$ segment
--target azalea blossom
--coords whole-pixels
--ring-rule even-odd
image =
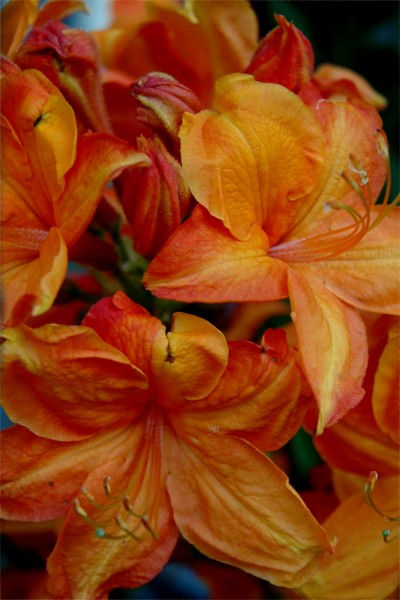
[[[144,281],[147,288],[160,297],[191,301],[215,302],[275,300],[289,296],[305,369],[320,409],[319,432],[336,421],[363,397],[362,381],[367,363],[367,345],[364,324],[352,306],[366,310],[395,314],[399,312],[398,278],[393,274],[393,264],[399,257],[398,210],[373,205],[382,187],[387,172],[387,150],[379,116],[373,108],[359,100],[333,102],[314,95],[305,102],[283,86],[255,81],[251,75],[231,74],[217,82],[214,108],[194,115],[186,114],[181,129],[183,173],[198,204],[190,219],[178,228],[148,268]]]
[[[177,540],[177,529],[205,554],[282,585],[295,586],[309,579],[323,553],[330,549],[328,539],[278,467],[259,450],[271,450],[284,444],[298,427],[305,413],[300,394],[300,375],[290,351],[266,337],[267,351],[249,342],[226,342],[224,336],[204,319],[176,312],[169,334],[158,320],[120,292],[94,305],[80,326],[46,325],[35,330],[23,325],[5,332],[4,363],[5,409],[18,426],[3,432],[2,504],[4,517],[23,520],[42,520],[66,515],[66,520],[48,564],[50,592],[57,597],[101,598],[114,586],[138,586],[156,575],[168,559]]]

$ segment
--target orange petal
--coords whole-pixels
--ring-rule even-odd
[[[306,277],[312,276],[327,287],[330,291],[349,304],[361,309],[375,312],[393,314],[400,314],[400,297],[398,284],[400,275],[400,239],[399,235],[400,221],[400,208],[394,207],[391,213],[387,216],[356,245],[349,250],[329,260],[306,264],[296,265],[296,270],[301,271]],[[372,222],[380,214],[379,204],[371,212]],[[343,225],[344,221],[339,216],[335,222],[335,227]]]
[[[2,114],[15,136],[24,148],[40,189],[45,192],[49,205],[48,210],[49,220],[51,224],[51,202],[58,198],[64,187],[64,175],[74,162],[76,147],[76,122],[73,110],[56,87],[39,71],[29,69],[20,73],[16,73],[5,76],[1,79],[2,93]]]
[[[37,241],[40,248],[30,256],[25,256],[25,262],[21,262],[20,254],[17,261],[8,263],[3,274],[3,292],[4,296],[3,317],[6,326],[13,326],[23,321],[29,317],[41,314],[47,310],[52,304],[65,277],[67,266],[67,249],[58,229],[52,227],[47,237],[42,241],[47,232],[35,232],[29,231],[30,237],[25,239],[23,243],[29,248],[29,242],[33,243]],[[5,228],[6,234],[5,239],[7,243],[7,229]],[[33,234],[40,235],[37,240]]]
[[[137,418],[143,409],[143,395],[137,395],[138,391],[147,387],[147,379],[143,372],[131,364],[123,354],[106,343],[91,329],[78,326],[46,325],[35,330],[25,326],[4,331],[3,335],[7,341],[3,347],[5,407],[11,419],[28,427],[36,434],[58,440],[71,440],[84,438],[100,428],[120,426]]]
[[[251,226],[256,222],[264,228],[273,243],[285,233],[298,212],[301,201],[312,189],[317,180],[324,151],[324,139],[319,123],[308,107],[294,94],[282,86],[257,82],[250,75],[232,74],[221,78],[216,84],[215,107],[217,111],[204,111],[195,115],[185,114],[180,132],[183,168],[190,188],[196,199],[209,210],[212,215],[221,219],[234,236],[242,240],[249,239]]]
[[[161,487],[157,496],[156,517],[157,523],[153,535],[146,529],[137,516],[128,513],[124,507],[123,496],[129,497],[129,502],[139,514],[144,514],[142,501],[154,494],[155,480],[148,476],[141,484],[138,498],[130,498],[130,487],[140,475],[143,464],[142,457],[146,447],[144,427],[139,422],[135,428],[129,428],[124,447],[120,447],[118,457],[107,460],[91,473],[84,483],[86,489],[103,508],[98,508],[85,498],[83,492],[79,497],[80,504],[95,523],[91,526],[71,508],[55,548],[48,561],[49,589],[55,598],[107,598],[107,592],[116,587],[138,587],[153,578],[167,562],[177,540],[177,530],[172,517],[172,511],[165,487],[165,472],[162,477]],[[128,530],[137,535],[136,539],[126,534],[115,524],[114,517],[119,517]],[[108,477],[113,498],[106,497],[104,477]],[[99,533],[124,537],[111,540],[101,536]]]
[[[61,517],[67,513],[71,501],[78,493],[88,474],[99,463],[99,448],[110,459],[121,451],[121,446],[131,434],[126,429],[108,432],[79,442],[57,442],[36,436],[22,426],[16,426],[1,432],[2,449],[1,458],[1,475],[2,518],[26,521],[41,521]]]
[[[194,315],[182,313],[174,313],[170,330],[164,342],[157,345],[153,354],[152,364],[158,383],[158,394],[163,403],[172,408],[177,407],[186,401],[194,401],[205,397],[217,384],[226,367],[228,359],[228,347],[224,335],[207,321]]]
[[[331,213],[330,203],[342,203],[355,207],[364,215],[365,209],[357,193],[342,176],[344,172],[358,185],[368,205],[373,204],[381,191],[387,172],[386,160],[379,149],[377,132],[382,126],[382,122],[376,110],[363,103],[333,102],[323,100],[318,102],[314,111],[320,122],[326,138],[325,147],[326,153],[317,183],[311,193],[300,206],[291,230],[286,239],[307,238]]]
[[[399,428],[400,418],[399,370],[399,348],[400,324],[398,320],[389,331],[389,335],[388,342],[381,356],[375,378],[372,399],[373,412],[380,429],[390,437],[394,443],[400,444],[400,432]]]
[[[38,0],[10,0],[1,11],[1,53],[12,59],[14,56],[29,27],[34,21],[37,15],[38,9],[37,10]]]
[[[264,451],[274,450],[285,444],[299,428],[304,414],[302,403],[298,402],[300,391],[300,375],[292,358],[282,361],[278,361],[258,346],[249,342],[230,342],[228,364],[219,382],[209,396],[185,408],[184,415],[178,415],[175,427],[198,429],[209,432],[230,432],[251,442]]]
[[[335,65],[325,63],[318,66],[314,73],[313,78],[325,94],[336,93],[336,85],[344,81],[350,82],[355,86],[355,90],[360,97],[378,110],[382,110],[386,108],[387,104],[387,100],[375,90],[371,86],[364,77],[349,69]]]
[[[210,302],[274,300],[287,296],[286,273],[286,265],[282,262],[267,256],[268,241],[264,233],[258,226],[254,226],[249,241],[236,240],[225,227],[216,219],[212,217],[201,207],[196,207],[191,217],[178,228],[149,266],[144,277],[144,282],[147,288],[158,296],[189,301],[203,301]]]
[[[294,586],[309,579],[324,551],[330,549],[327,536],[289,484],[286,476],[265,456],[244,440],[222,435],[201,434],[198,438],[191,437],[190,445],[171,437],[171,445],[169,449],[170,473],[167,483],[176,522],[183,536],[209,557],[238,567],[270,581],[276,585]]]
[[[135,366],[145,373],[148,378],[152,377],[152,356],[154,352],[154,347],[159,345],[164,351],[166,342],[165,328],[159,320],[148,313],[146,309],[130,300],[123,292],[117,292],[114,296],[102,299],[92,307],[82,322],[83,325],[93,328],[102,339],[124,353]]]
[[[397,543],[384,544],[381,531],[388,528],[388,522],[365,504],[362,494],[356,494],[345,501],[332,513],[323,524],[329,535],[337,536],[338,543],[332,556],[324,556],[317,572],[312,580],[301,588],[301,592],[308,598],[315,600],[330,600],[334,598],[349,600],[360,598],[367,600],[382,600],[397,588],[398,582],[399,547]],[[390,514],[399,514],[398,492],[399,486],[399,477],[387,477],[377,482],[374,498],[379,508]]]
[[[86,14],[90,14],[83,0],[48,0],[44,6],[41,9],[35,23],[35,27],[42,27],[51,20],[61,20],[73,13],[79,11],[85,12]]]
[[[293,312],[292,316],[299,340],[299,346],[305,370],[318,404],[320,413],[317,430],[318,434],[322,433],[324,427],[332,425],[361,400],[365,392],[361,386],[367,364],[367,342],[364,324],[357,313],[339,301],[336,297],[311,279],[307,279],[300,273],[291,269],[287,272]]]
[[[141,166],[149,164],[147,156],[134,150],[129,144],[111,135],[100,133],[82,135],[78,141],[77,154],[75,163],[68,174],[65,189],[61,197],[55,206],[55,218],[65,239],[68,246],[73,244],[84,231],[93,215],[104,188],[109,180],[118,175],[123,168],[136,165]]]

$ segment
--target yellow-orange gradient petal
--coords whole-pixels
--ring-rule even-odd
[[[33,248],[34,255],[23,260],[21,256],[16,260],[5,265],[2,278],[3,282],[3,317],[5,326],[11,327],[21,322],[30,316],[35,316],[43,313],[51,306],[65,277],[67,266],[67,250],[63,239],[58,229],[52,227],[47,237],[47,232],[39,231],[37,237],[31,235],[30,241],[35,245],[39,245],[39,249]],[[29,246],[26,239],[25,244]]]
[[[35,23],[35,27],[43,27],[49,20],[61,20],[73,13],[79,11],[89,14],[84,1],[80,0],[48,0],[44,6],[41,9]]]
[[[299,428],[304,414],[305,408],[299,398],[301,385],[299,373],[292,357],[281,363],[250,341],[229,342],[229,362],[219,382],[209,396],[184,408],[183,413],[179,414],[174,422],[177,429],[181,427],[209,432],[229,432],[253,442],[260,450],[269,451],[278,448],[285,444]]]
[[[371,205],[375,202],[386,178],[387,170],[386,160],[379,148],[377,132],[382,126],[382,121],[376,110],[363,103],[333,102],[321,100],[313,110],[320,123],[325,135],[325,156],[317,183],[309,196],[301,203],[287,240],[306,238],[312,234],[332,211],[330,204],[345,204],[355,207],[364,215],[365,209],[357,193],[343,177],[343,173],[350,177],[358,186],[367,204]]]
[[[222,302],[227,301],[247,301],[276,300],[287,296],[287,266],[281,261],[267,256],[268,246],[267,236],[257,225],[253,226],[249,240],[240,241],[233,237],[220,221],[210,216],[204,208],[197,206],[193,212],[192,216],[175,231],[149,266],[144,277],[144,285],[157,296],[188,301]]]
[[[170,473],[167,483],[176,522],[182,534],[201,551],[210,557],[238,567],[279,585],[294,586],[309,579],[317,566],[319,559],[330,547],[325,533],[289,484],[286,476],[264,455],[246,441],[223,435],[202,433],[198,438],[194,434],[187,443],[171,437],[169,449]]]
[[[398,585],[399,546],[396,542],[385,544],[381,533],[391,525],[366,505],[361,492],[347,499],[333,512],[323,524],[329,535],[337,537],[337,545],[332,556],[325,555],[313,579],[299,590],[308,598],[315,600],[330,600],[338,598],[345,600],[352,600],[360,598],[364,600],[382,600],[394,591]],[[387,477],[377,481],[374,493],[374,500],[379,509],[394,516],[399,515],[399,477]]]
[[[11,419],[30,428],[34,433],[51,439],[68,441],[86,437],[99,429],[131,422],[143,411],[143,396],[139,391],[147,388],[147,379],[143,372],[130,363],[123,354],[105,342],[92,330],[86,327],[49,324],[34,330],[26,326],[3,331],[6,342],[3,347],[4,374],[3,378],[4,394],[4,406]]]
[[[158,573],[168,560],[177,540],[177,530],[172,517],[172,511],[165,487],[165,473],[161,474],[160,488],[152,476],[142,479],[143,455],[149,442],[145,440],[146,431],[139,423],[125,439],[125,447],[118,458],[107,460],[88,476],[83,485],[98,503],[97,507],[82,494],[78,495],[80,504],[94,524],[89,524],[71,508],[59,537],[58,542],[48,562],[49,588],[54,598],[106,598],[109,590],[119,587],[136,587],[144,584]],[[146,514],[146,501],[154,495],[157,490],[153,533],[144,526],[138,515]],[[109,478],[109,484],[113,497],[109,498],[105,492],[104,477]],[[128,501],[136,515],[131,514],[125,509],[124,496],[129,497]],[[133,534],[128,534],[116,524],[115,517]],[[138,482],[139,492],[133,497],[129,494]],[[117,536],[107,540],[106,535]],[[146,518],[151,520],[147,511]]]
[[[194,315],[182,313],[174,313],[171,327],[164,340],[160,339],[159,344],[155,345],[152,361],[153,370],[157,379],[158,396],[168,406],[172,409],[186,400],[193,401],[203,398],[213,390],[226,367],[228,359],[228,346],[223,334],[207,321]]]
[[[38,0],[10,0],[3,8],[1,12],[1,53],[12,59],[16,52],[30,25],[34,22],[38,12]]]
[[[215,111],[204,111],[195,115],[186,114],[180,131],[183,169],[190,188],[195,197],[214,216],[220,218],[233,235],[242,240],[249,239],[252,225],[256,222],[264,228],[273,243],[284,234],[295,217],[304,196],[310,192],[317,180],[324,152],[324,139],[320,125],[310,109],[294,94],[282,86],[257,82],[250,75],[232,74],[221,78],[216,84]]]
[[[394,443],[400,444],[400,391],[399,387],[400,379],[399,367],[400,347],[400,324],[398,320],[389,330],[389,335],[387,344],[381,356],[375,377],[372,398],[372,404],[374,415],[378,425],[382,431],[389,436]]]
[[[362,382],[366,370],[368,354],[365,327],[359,315],[352,309],[341,302],[336,297],[310,278],[306,280],[301,273],[289,268],[288,279],[293,312],[292,315],[299,340],[299,345],[305,370],[319,407],[318,434],[322,433],[324,427],[332,425],[361,400],[364,394]]]
[[[317,82],[319,86],[322,86],[323,91],[328,92],[331,87],[335,94],[335,84],[344,80],[350,81],[355,87],[361,98],[378,110],[382,110],[386,108],[387,104],[387,100],[371,86],[365,78],[350,69],[332,64],[325,63],[318,66],[314,73],[313,77]]]
[[[24,427],[16,426],[1,432],[2,451],[1,456],[1,514],[2,518],[26,521],[42,521],[64,516],[69,509],[71,500],[78,495],[80,487],[99,462],[99,453],[103,452],[108,461],[118,455],[131,434],[129,429],[107,431],[95,437],[76,442],[59,442],[36,436]]]
[[[400,273],[400,207],[394,207],[390,213],[357,244],[349,250],[335,257],[328,260],[305,264],[293,264],[297,271],[301,271],[306,277],[312,276],[337,296],[346,302],[360,309],[374,312],[398,315],[400,311],[400,293],[399,289]],[[338,214],[334,224],[334,228],[342,226],[349,223],[349,219],[342,218]],[[372,223],[379,216],[382,209],[378,205],[371,212],[371,219]]]
[[[73,244],[80,236],[88,224],[101,198],[101,194],[108,181],[119,174],[122,169],[128,166],[145,166],[150,164],[148,157],[144,154],[136,151],[127,143],[111,135],[101,133],[82,135],[78,141],[76,161],[68,174],[64,193],[55,206],[55,218],[66,241],[68,246]]]

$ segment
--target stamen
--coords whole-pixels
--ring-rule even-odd
[[[392,522],[400,522],[400,517],[395,517],[388,515],[379,509],[373,500],[372,495],[378,476],[377,472],[373,471],[370,474],[364,489],[364,500],[367,505],[375,511],[378,515],[382,517],[386,520]],[[391,531],[389,530],[384,530],[382,533],[383,537],[386,538],[390,535]]]
[[[138,529],[137,525],[133,530],[128,528],[128,527],[121,519],[119,515],[116,515],[114,518],[115,522],[119,528],[123,530],[128,536],[136,540],[136,541],[140,541],[143,539],[133,533]]]

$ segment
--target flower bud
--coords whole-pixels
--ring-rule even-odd
[[[43,73],[61,90],[76,112],[85,127],[99,131],[111,132],[103,98],[99,69],[98,53],[92,37],[86,32],[70,28],[58,21],[51,21],[43,27],[34,27],[16,55],[15,61],[22,69],[35,68]]]
[[[269,33],[260,43],[250,63],[245,72],[253,75],[256,80],[263,82],[277,83],[286,87],[295,93],[310,80],[314,65],[314,56],[311,44],[301,31],[292,23],[288,22],[283,15],[275,15],[278,26]]]
[[[158,137],[153,140],[140,136],[138,140],[138,150],[146,154],[150,159],[152,164],[148,167],[136,168],[126,173],[123,177],[121,201],[128,221],[132,229],[132,234],[135,251],[149,258],[156,254],[179,224],[188,211],[190,202],[190,192],[183,178],[181,166],[166,149]]]
[[[136,81],[131,88],[131,93],[141,105],[138,111],[138,118],[147,125],[153,128],[157,129],[171,137],[175,144],[179,144],[178,135],[183,115],[186,111],[193,114],[202,110],[202,105],[194,92],[166,73],[152,72]]]

